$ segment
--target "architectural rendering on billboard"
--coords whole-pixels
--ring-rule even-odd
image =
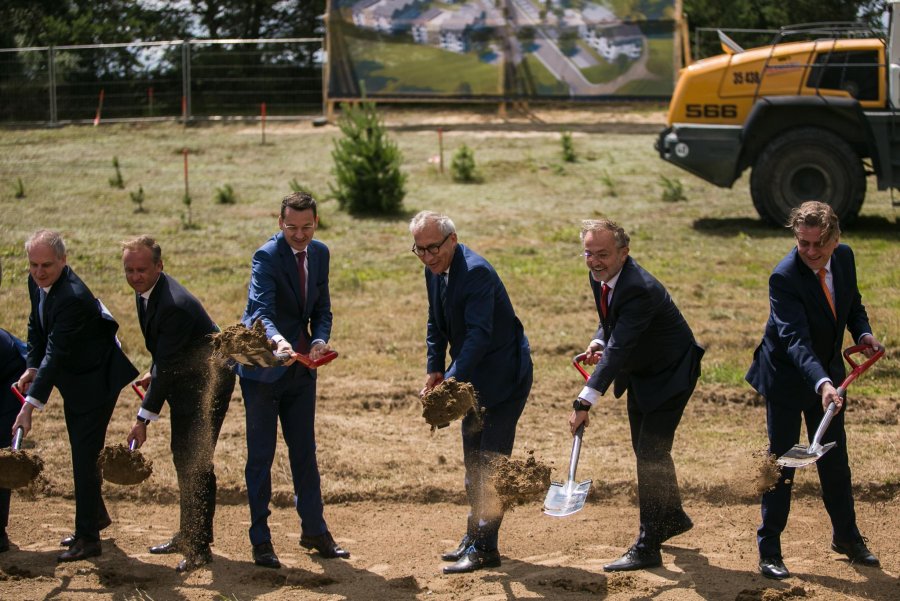
[[[329,70],[328,93],[331,98],[357,98],[365,95],[372,98],[501,99],[669,96],[673,89],[673,54],[676,13],[674,0],[331,0],[328,7]]]

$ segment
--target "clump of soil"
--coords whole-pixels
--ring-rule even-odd
[[[512,460],[500,454],[491,460],[491,479],[504,511],[515,506],[539,500],[543,498],[551,484],[551,467],[536,460],[534,456],[534,451],[529,451],[526,461]]]
[[[147,459],[138,450],[132,451],[122,444],[107,446],[102,450],[98,459],[98,466],[104,479],[115,484],[126,485],[133,485],[138,484],[149,478],[152,473],[152,461]]]
[[[433,431],[437,428],[446,426],[452,421],[463,417],[472,409],[479,415],[475,391],[471,384],[466,382],[459,382],[452,377],[443,381],[422,397],[423,417]]]
[[[785,590],[777,590],[769,588],[757,589],[744,589],[736,596],[735,601],[785,601],[783,600],[807,597],[807,591],[798,585]]]
[[[758,468],[756,478],[756,494],[761,495],[773,489],[778,482],[781,476],[781,466],[776,463],[776,455],[770,454],[765,450],[754,452],[752,455],[758,459]]]
[[[22,450],[7,449],[0,450],[0,488],[15,489],[29,485],[41,472],[44,466],[43,462],[40,458]]]
[[[268,339],[262,322],[258,320],[248,329],[242,322],[229,326],[219,333],[211,335],[214,356],[226,360],[231,354],[244,354],[262,350],[273,350],[273,346]]]

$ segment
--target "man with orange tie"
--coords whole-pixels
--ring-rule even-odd
[[[832,523],[832,549],[849,557],[852,563],[878,567],[880,561],[868,549],[856,523],[841,398],[835,388],[846,376],[842,353],[844,330],[849,330],[854,340],[872,347],[868,355],[884,347],[873,336],[857,285],[855,261],[851,247],[839,243],[840,229],[837,216],[828,204],[809,200],[791,212],[787,226],[794,234],[796,245],[775,268],[769,280],[770,312],[762,341],[757,348],[746,379],[766,400],[769,452],[780,457],[798,442],[802,415],[805,420],[810,441],[830,402],[834,402],[838,412],[823,436],[822,443],[837,441],[835,447],[816,462],[825,506]],[[783,561],[780,536],[786,525],[789,511],[794,468],[783,468],[778,484],[762,496],[762,523],[757,532],[760,571],[763,576],[776,579],[788,578],[790,574]]]
[[[597,365],[573,406],[569,426],[573,435],[581,424],[589,424],[589,411],[603,412],[603,396],[611,385],[616,398],[625,393],[633,450],[636,456],[640,522],[637,540],[620,558],[604,566],[604,571],[623,571],[659,567],[662,563],[661,546],[663,542],[692,528],[693,523],[683,509],[671,450],[678,425],[698,379],[704,349],[696,343],[691,329],[663,285],[629,256],[629,236],[618,224],[607,219],[583,221],[581,235],[585,260],[600,320],[598,329],[587,349],[585,363]]]

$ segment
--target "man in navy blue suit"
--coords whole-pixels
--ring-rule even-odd
[[[11,446],[12,436],[12,426],[21,406],[19,400],[10,389],[25,369],[26,344],[2,328],[0,330],[0,393],[0,448],[5,448]],[[0,488],[0,553],[8,551],[10,547],[10,543],[6,529],[8,525],[11,491],[7,489]],[[0,281],[2,281],[2,265],[0,265]]]
[[[845,328],[859,344],[870,344],[869,355],[884,347],[873,336],[857,285],[855,261],[851,248],[839,243],[840,233],[838,218],[829,205],[811,200],[792,210],[787,226],[794,234],[796,245],[775,268],[769,279],[770,312],[762,342],[757,348],[746,379],[766,400],[769,452],[780,457],[798,442],[802,415],[805,419],[810,441],[830,403],[835,403],[838,411],[822,439],[823,443],[835,441],[836,445],[816,462],[825,506],[832,523],[832,549],[848,556],[851,562],[878,567],[880,561],[868,549],[856,523],[842,407],[845,403],[834,388],[847,376],[841,352]],[[780,536],[788,520],[794,468],[784,468],[776,485],[762,496],[762,523],[757,532],[760,572],[767,578],[786,579],[790,574],[783,561]]]
[[[627,406],[633,450],[636,456],[640,521],[638,538],[620,559],[604,566],[604,571],[622,571],[657,567],[662,564],[660,547],[663,542],[692,528],[693,523],[683,509],[671,450],[677,428],[700,374],[700,362],[705,350],[696,343],[691,329],[663,285],[629,256],[629,236],[619,225],[607,219],[583,221],[581,235],[584,256],[599,318],[599,326],[586,351],[586,363],[597,366],[574,403],[569,425],[573,435],[581,424],[589,424],[589,412],[612,384],[616,399],[627,392]]]
[[[325,523],[315,439],[316,372],[295,361],[295,353],[308,354],[313,361],[331,350],[327,343],[333,326],[328,280],[330,255],[327,246],[314,239],[318,221],[316,202],[310,195],[298,192],[283,198],[278,223],[281,230],[253,254],[248,301],[241,321],[248,327],[261,320],[269,339],[277,345],[276,352],[289,354],[291,358],[282,366],[269,368],[238,368],[246,413],[248,455],[245,471],[251,517],[249,532],[255,564],[270,568],[279,568],[281,564],[274,550],[267,521],[271,496],[271,469],[276,447],[277,424],[280,419],[288,453],[301,528],[300,546],[316,550],[324,558],[348,558],[350,554],[336,543]]]
[[[470,507],[466,534],[457,548],[442,555],[443,560],[456,562],[444,568],[444,573],[462,573],[500,565],[498,534],[504,512],[497,505],[490,481],[490,461],[498,455],[510,456],[514,443],[517,423],[526,403],[532,383],[533,369],[528,340],[514,311],[505,287],[490,263],[458,241],[454,224],[448,216],[424,210],[412,219],[409,227],[414,239],[412,250],[425,265],[425,281],[429,304],[427,328],[427,375],[422,395],[447,378],[470,383],[476,391],[482,412],[481,419],[472,411],[462,420],[462,438],[466,475],[466,489]],[[451,362],[448,369],[446,362],[448,345]]]

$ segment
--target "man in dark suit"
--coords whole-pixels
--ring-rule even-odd
[[[180,522],[178,532],[173,539],[149,549],[154,555],[181,552],[186,556],[175,568],[181,573],[212,562],[213,520],[215,511],[216,483],[213,460],[214,451],[234,387],[234,374],[222,364],[211,359],[212,347],[211,336],[219,330],[199,301],[176,280],[164,272],[160,245],[150,236],[141,236],[123,243],[123,264],[127,282],[136,292],[137,313],[146,346],[153,360],[151,369],[139,382],[147,391],[128,439],[142,445],[147,437],[147,426],[158,419],[164,403],[169,402],[171,429],[171,450],[180,490]]]
[[[325,522],[315,439],[316,372],[295,361],[296,353],[308,354],[313,361],[331,350],[327,343],[333,325],[328,281],[330,254],[326,245],[313,239],[318,225],[316,201],[307,193],[293,193],[282,200],[279,221],[280,231],[253,254],[248,302],[241,321],[249,328],[258,320],[264,325],[268,338],[276,343],[278,353],[287,353],[291,357],[283,366],[268,368],[237,367],[246,410],[248,456],[245,471],[251,517],[249,533],[255,564],[276,569],[281,565],[274,550],[267,521],[271,496],[271,467],[275,453],[277,424],[280,419],[289,457],[301,529],[300,546],[316,550],[324,558],[348,558],[350,554],[336,543]]]
[[[810,201],[792,211],[787,225],[794,234],[796,245],[775,268],[769,279],[770,312],[761,344],[757,348],[746,379],[766,400],[769,452],[780,457],[798,442],[802,414],[811,441],[827,407],[834,402],[838,411],[822,439],[823,443],[835,441],[836,445],[816,462],[825,506],[832,523],[832,549],[847,556],[854,563],[878,567],[880,561],[868,549],[856,523],[842,407],[844,402],[835,389],[846,376],[841,349],[845,328],[858,343],[870,345],[869,355],[883,348],[873,336],[857,285],[855,261],[851,248],[839,243],[840,230],[837,216],[828,204]],[[760,572],[766,577],[780,579],[791,576],[783,561],[780,538],[788,519],[794,468],[784,467],[776,486],[762,496],[762,523],[757,532]]]
[[[9,388],[16,382],[25,369],[26,344],[2,328],[0,331],[0,393],[0,448],[6,448],[11,445],[13,433],[12,426],[21,407],[19,400]],[[10,543],[6,529],[8,525],[11,493],[9,489],[0,489],[0,553],[10,550]],[[2,282],[2,265],[0,265],[0,282]]]
[[[12,429],[22,426],[26,434],[31,430],[33,409],[42,410],[54,386],[61,393],[72,458],[75,500],[75,532],[70,548],[57,557],[60,562],[80,560],[101,555],[99,531],[110,521],[101,498],[101,481],[97,461],[105,440],[106,431],[120,391],[138,372],[123,353],[115,336],[118,325],[102,304],[67,264],[65,243],[58,233],[39,229],[25,243],[30,269],[28,284],[31,303],[28,331],[27,369],[20,377],[16,387],[27,396]]]
[[[443,560],[456,562],[444,568],[444,573],[462,573],[500,565],[498,535],[503,513],[492,493],[490,461],[498,455],[509,456],[513,448],[517,423],[526,403],[532,385],[533,369],[528,340],[514,311],[505,287],[490,263],[458,241],[454,224],[448,216],[424,210],[412,219],[409,227],[414,239],[412,250],[425,266],[425,281],[429,304],[427,328],[427,375],[422,395],[447,378],[470,383],[475,390],[483,412],[480,417],[471,411],[462,421],[462,440],[466,475],[465,484],[470,507],[466,532],[457,548],[442,555]],[[446,362],[448,345],[451,362],[448,369]]]
[[[623,229],[609,219],[583,221],[581,235],[585,262],[590,271],[589,281],[600,318],[598,330],[588,347],[586,363],[597,365],[577,400],[568,423],[573,434],[582,423],[588,424],[590,411],[611,384],[616,398],[627,392],[627,406],[633,450],[636,456],[640,521],[638,539],[620,559],[604,566],[605,571],[633,570],[660,566],[662,562],[660,547],[663,542],[692,528],[693,523],[683,510],[671,451],[677,427],[700,374],[700,364],[704,351],[696,342],[689,326],[663,285],[629,256],[629,237]]]

